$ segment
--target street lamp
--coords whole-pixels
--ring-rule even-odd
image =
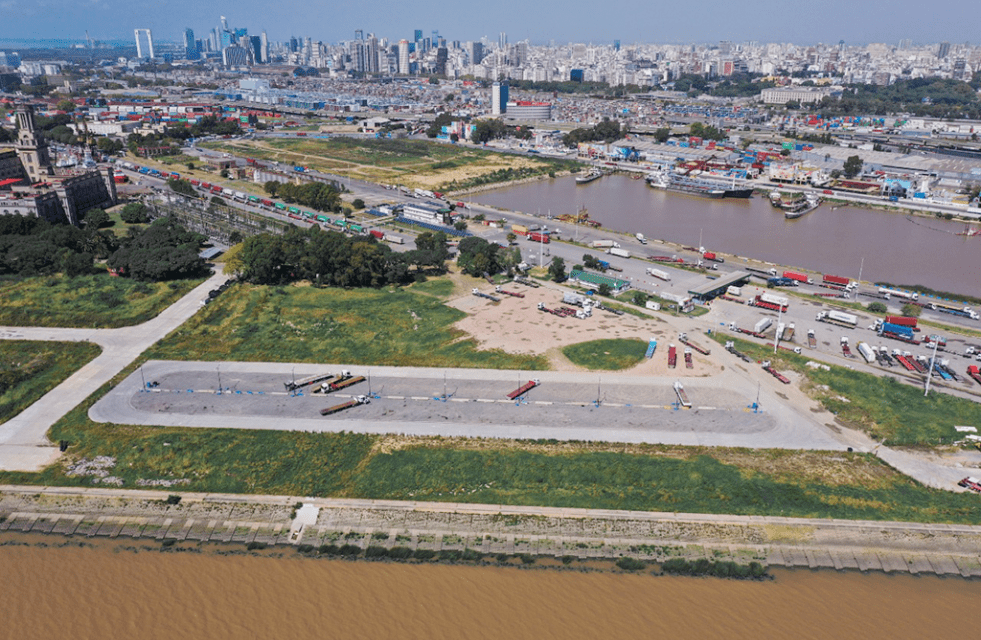
[[[936,355],[940,340],[940,336],[936,336],[934,339],[934,345],[933,354],[930,360],[930,367],[928,371],[924,396],[927,397],[930,389],[930,383],[933,375],[936,359]]]

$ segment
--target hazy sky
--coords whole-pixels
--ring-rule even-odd
[[[977,42],[977,5],[967,0],[936,0],[928,3],[914,0],[833,0],[805,3],[792,0],[703,0],[699,2],[652,2],[648,0],[625,0],[613,3],[577,0],[515,0],[446,2],[439,0],[383,0],[325,3],[315,1],[195,0],[0,0],[0,38],[84,39],[86,28],[93,39],[131,39],[135,27],[152,29],[155,40],[179,40],[184,27],[191,27],[200,39],[225,15],[231,27],[246,27],[252,35],[265,29],[273,42],[293,35],[331,43],[353,38],[355,28],[393,39],[412,38],[413,29],[422,29],[427,36],[435,29],[449,40],[475,40],[486,35],[494,42],[503,30],[511,42],[529,39],[535,44],[570,41],[604,43],[618,39],[625,45],[634,42],[674,43],[732,41],[791,42],[803,44],[844,41],[851,44],[874,42],[896,43],[905,37],[924,44],[946,40],[954,43]]]

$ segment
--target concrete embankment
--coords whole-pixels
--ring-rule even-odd
[[[159,492],[94,489],[15,487],[0,487],[0,534],[10,531],[96,537],[213,542],[319,545],[333,543],[436,550],[469,548],[488,553],[528,554],[554,556],[570,555],[585,559],[627,556],[660,562],[674,557],[760,562],[770,566],[847,569],[981,577],[981,526],[698,514],[682,514],[445,503],[297,498],[288,496],[248,496],[184,493],[179,504],[167,504],[165,495]]]

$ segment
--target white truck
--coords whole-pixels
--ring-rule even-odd
[[[895,289],[885,288],[879,288],[878,293],[884,295],[891,297],[897,297],[915,301],[918,300],[918,293],[912,292],[908,292]]]
[[[769,328],[773,323],[772,319],[764,317],[760,320],[754,325],[754,333],[761,334]]]
[[[589,245],[593,248],[610,248],[614,247],[619,248],[619,244],[611,240],[595,240]]]
[[[651,268],[646,269],[647,274],[664,281],[670,281],[671,278],[667,271],[659,269]]]
[[[858,321],[858,317],[852,314],[834,310],[818,312],[816,320],[853,328],[857,326]]]
[[[647,240],[646,239],[642,233],[636,233],[636,238],[641,244],[645,245],[647,244]]]
[[[612,255],[625,258],[630,258],[630,252],[624,249],[616,247],[611,248],[607,249],[606,253]]]
[[[876,361],[876,357],[875,353],[872,349],[867,343],[863,342],[858,342],[857,349],[864,359],[870,364],[874,363]]]

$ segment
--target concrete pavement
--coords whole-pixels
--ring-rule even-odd
[[[154,318],[142,324],[130,327],[111,329],[69,329],[26,327],[0,327],[0,339],[74,341],[88,340],[99,345],[104,349],[101,354],[18,415],[0,426],[0,470],[15,471],[38,471],[55,460],[59,454],[58,448],[46,438],[46,434],[51,426],[111,379],[154,343],[182,324],[200,309],[200,303],[209,291],[228,279],[224,274],[215,274]]]

